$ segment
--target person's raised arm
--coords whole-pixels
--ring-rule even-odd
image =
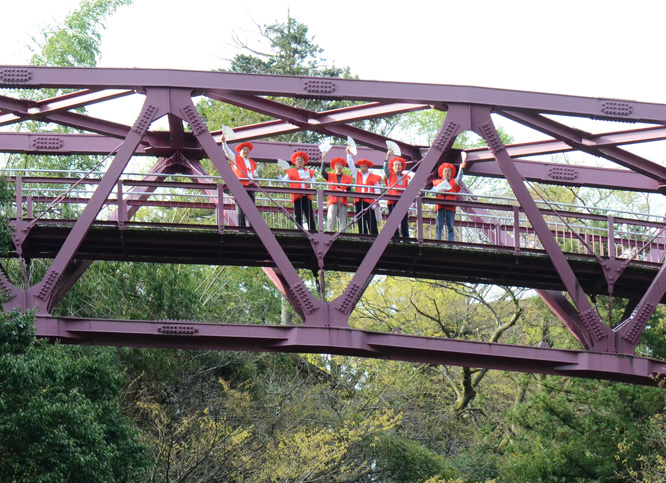
[[[325,180],[329,179],[328,178],[325,165],[325,158],[326,154],[322,153],[322,159],[321,163],[320,170],[321,177]]]
[[[459,171],[457,176],[455,180],[456,186],[460,186],[462,182],[463,176],[463,171],[466,166],[466,161],[467,153],[463,151],[461,154],[462,160],[462,162],[459,168]]]
[[[221,139],[221,144],[226,157],[230,162],[235,163],[235,155],[231,150],[228,145],[226,141],[226,137],[224,133],[223,132]]]
[[[357,169],[355,165],[355,162],[352,156],[351,151],[349,146],[346,147],[347,159],[347,163],[350,170],[353,181],[354,182],[356,181]]]
[[[388,181],[390,177],[390,173],[389,160],[392,155],[393,155],[393,151],[390,149],[388,149],[384,163],[383,168],[386,180],[387,185],[388,185]]]

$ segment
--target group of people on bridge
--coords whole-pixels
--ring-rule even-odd
[[[327,184],[327,189],[336,193],[327,196],[326,230],[330,232],[346,230],[349,219],[349,194],[355,186],[355,220],[360,234],[378,235],[378,221],[382,216],[378,197],[382,191],[382,181],[389,196],[400,196],[411,180],[410,172],[406,171],[406,161],[388,148],[383,167],[383,177],[370,171],[374,164],[366,159],[353,160],[351,148],[346,147],[347,159],[336,157],[330,161],[330,170],[326,170],[326,153],[322,153],[322,159],[319,174]],[[249,155],[254,146],[249,142],[243,142],[237,145],[235,154],[228,145],[223,134],[221,141],[226,156],[235,174],[243,186],[248,186],[258,178],[258,165]],[[297,151],[290,157],[294,167],[287,169],[278,168],[278,179],[289,183],[290,189],[307,190],[315,179],[315,170],[308,167],[309,155],[303,151]],[[456,200],[456,193],[460,192],[464,168],[467,163],[463,160],[458,174],[455,166],[449,163],[442,163],[438,170],[439,178],[433,181],[433,190],[438,200]],[[306,223],[309,231],[316,231],[317,227],[313,205],[313,194],[290,193],[294,219],[298,226],[303,227]],[[455,204],[436,204],[436,238],[441,241],[445,225],[447,229],[447,240],[454,241]],[[405,215],[395,233],[396,237],[409,238],[408,215]],[[247,226],[246,216],[237,203],[238,226]],[[396,199],[386,199],[389,215],[393,211],[397,203]],[[255,201],[255,191],[248,190],[251,200]],[[376,195],[371,197],[363,197],[364,193]],[[347,167],[351,176],[343,172]]]

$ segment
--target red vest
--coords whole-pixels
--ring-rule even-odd
[[[461,188],[458,184],[457,186],[455,179],[443,180],[444,179],[433,180],[433,186],[435,187],[444,182],[448,182],[451,187],[449,191],[442,194],[436,196],[436,199],[445,200],[456,200],[458,196],[451,195],[445,193],[456,193],[460,192]],[[444,208],[450,211],[456,211],[456,207],[451,205],[443,206],[445,205],[436,205],[436,211]]]
[[[337,174],[334,172],[328,172],[328,181],[329,185],[327,189],[337,191],[347,191],[349,188],[349,186],[343,186],[338,184],[337,178]],[[333,204],[338,202],[338,199],[343,205],[348,206],[348,197],[335,196],[329,195],[327,199],[327,204],[329,207]],[[341,177],[341,183],[351,185],[353,181],[351,177],[343,174]]]
[[[387,195],[393,195],[400,196],[409,183],[409,178],[407,175],[403,175],[402,183],[398,183],[397,176],[395,172],[391,172],[387,183],[387,187],[394,187],[388,190]],[[387,204],[395,204],[398,202],[391,200],[387,200]]]
[[[242,185],[247,186],[249,185],[249,179],[247,171],[246,163],[243,157],[239,155],[235,155],[235,163],[231,164],[233,170],[238,179],[240,180]],[[257,168],[257,164],[253,159],[249,159],[251,167],[253,173]]]
[[[290,180],[297,181],[304,181],[299,175],[297,168],[286,169],[285,172]],[[303,183],[290,183],[289,186],[293,189],[297,189],[310,188],[309,184],[304,185]],[[296,200],[301,198],[305,195],[299,194],[290,194],[291,199],[292,203]],[[309,169],[310,179],[314,179],[314,170]],[[312,199],[312,195],[306,195],[311,201]]]
[[[381,178],[377,175],[370,173],[368,175],[365,183],[363,183],[363,173],[357,172],[355,184],[364,186],[360,188],[356,188],[358,193],[374,193],[374,186],[380,182]],[[364,201],[370,204],[376,200],[369,197],[369,199],[364,199]],[[360,198],[356,198],[354,202],[358,203],[362,200]]]

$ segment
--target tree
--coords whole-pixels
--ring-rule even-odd
[[[34,340],[32,313],[0,314],[0,472],[3,481],[23,481],[46,482],[58,481],[87,482],[128,481],[135,472],[146,464],[144,448],[130,420],[122,414],[121,404],[125,382],[124,371],[113,349],[65,347]]]
[[[31,60],[31,65],[44,66],[82,66],[93,67],[97,65],[101,52],[102,31],[104,30],[106,21],[119,7],[132,5],[133,0],[82,0],[78,8],[69,14],[62,23],[56,26],[49,26],[41,31],[39,39],[32,38],[36,45],[35,52]]]
[[[231,60],[229,71],[239,73],[350,78],[354,78],[349,67],[339,67],[328,65],[323,55],[324,50],[309,35],[309,28],[288,15],[286,23],[275,22],[269,25],[256,25],[260,41],[257,47],[236,33],[233,39],[234,43],[242,51]],[[213,100],[204,100],[197,105],[198,109],[210,129],[220,129],[222,125],[236,126],[272,120],[268,116],[251,112],[231,105],[222,104]],[[286,98],[274,98],[278,102],[317,112],[356,104],[348,101]],[[271,140],[290,142],[315,143],[322,139],[322,135],[314,131],[308,131],[272,137]],[[357,123],[354,125],[377,132],[387,134],[393,129],[395,120],[371,120]]]
[[[38,38],[33,37],[31,65],[44,66],[83,66],[92,67],[96,66],[101,54],[101,42],[106,20],[121,7],[131,5],[133,0],[82,0],[78,8],[67,15],[62,24],[48,26],[40,31]],[[96,156],[36,156],[20,154],[15,154],[8,157],[7,168],[71,169],[87,171],[96,166],[101,158]],[[72,128],[33,121],[17,124],[16,130],[27,130],[31,132],[73,132]],[[28,96],[33,100],[41,100],[65,94],[71,91],[54,89],[24,90],[17,91],[22,96]]]
[[[543,382],[540,389],[532,390],[525,402],[517,406],[506,415],[511,428],[508,444],[504,447],[506,458],[501,471],[502,478],[511,481],[590,481],[627,480],[631,472],[639,469],[638,459],[640,455],[652,455],[653,447],[643,437],[645,425],[663,410],[666,397],[662,389],[599,381],[548,377]],[[615,458],[620,453],[623,457]]]
[[[125,384],[124,372],[115,350],[84,347],[65,347],[35,340],[32,313],[0,314],[0,473],[2,481],[29,481],[42,482],[59,481],[84,482],[129,481],[134,473],[145,465],[145,449],[130,419],[123,415],[122,401]],[[112,13],[117,6],[130,2],[98,1],[81,3],[81,9],[68,16],[66,28],[45,30],[44,55],[32,58],[38,64],[65,62],[59,55],[88,62],[99,53],[99,37],[95,36],[105,15]],[[10,198],[4,182],[0,188],[0,201],[3,205],[2,214],[6,213],[5,204]],[[28,164],[28,159],[15,159],[17,165]],[[94,50],[87,56],[85,49]],[[2,225],[6,231],[6,220]]]
[[[288,14],[286,23],[277,22],[269,25],[256,25],[260,37],[263,41],[256,49],[251,47],[247,39],[242,39],[238,33],[234,34],[233,40],[237,47],[251,54],[237,54],[231,62],[231,72],[303,76],[350,77],[350,67],[340,68],[326,65],[326,59],[321,55],[324,51],[320,46],[314,43],[314,38],[309,37],[307,26],[299,22]]]

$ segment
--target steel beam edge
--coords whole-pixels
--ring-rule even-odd
[[[642,357],[617,354],[492,343],[375,332],[358,329],[303,326],[219,324],[188,321],[140,321],[112,319],[90,319],[37,315],[35,322],[35,336],[65,343],[106,346],[124,346],[148,348],[171,348],[199,350],[253,351],[296,353],[321,353],[433,364],[443,364],[459,366],[607,380],[652,386],[658,385],[666,371],[666,362]]]

